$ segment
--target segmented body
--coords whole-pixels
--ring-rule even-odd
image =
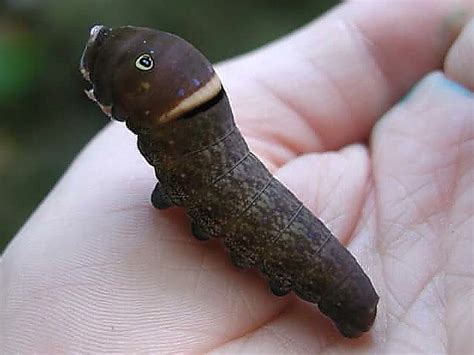
[[[155,170],[159,182],[154,194],[154,204],[161,208],[176,205],[184,208],[192,220],[195,237],[203,240],[214,237],[222,239],[235,265],[239,267],[257,267],[265,276],[274,294],[282,296],[293,290],[301,299],[318,304],[323,312],[334,304],[350,302],[354,304],[372,302],[375,308],[378,299],[368,278],[352,255],[343,247],[319,219],[314,216],[289,190],[270,173],[256,156],[251,153],[234,122],[226,96],[224,92],[214,105],[203,110],[198,110],[190,116],[175,121],[164,129],[151,130],[144,134],[137,132],[139,149]],[[194,140],[187,136],[181,132],[207,132],[204,136]],[[350,330],[345,331],[342,323],[340,330],[350,335]]]
[[[152,194],[152,204],[161,209],[177,206],[184,208],[192,221],[192,233],[199,239],[220,238],[228,250],[235,265],[245,268],[257,267],[266,278],[274,295],[282,296],[293,291],[304,300],[318,304],[321,311],[333,320],[343,336],[356,337],[369,330],[375,320],[378,297],[369,279],[355,259],[337,240],[320,220],[313,215],[296,197],[273,176],[249,149],[235,124],[230,105],[219,79],[207,59],[187,42],[173,35],[149,29],[128,26],[112,29],[101,26],[94,26],[81,59],[80,70],[84,77],[93,87],[85,92],[108,115],[126,123],[127,127],[137,134],[139,150],[153,167],[159,181]]]

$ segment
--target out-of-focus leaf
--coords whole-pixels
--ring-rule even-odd
[[[42,58],[42,52],[40,46],[34,42],[32,37],[27,34],[7,33],[0,33],[0,105],[14,98],[19,98],[33,86],[39,69]]]

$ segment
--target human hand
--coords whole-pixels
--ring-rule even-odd
[[[0,352],[198,352],[247,353],[378,352],[473,353],[473,302],[473,195],[474,81],[473,62],[474,20],[469,23],[457,40],[457,9],[452,2],[442,1],[356,2],[345,4],[300,31],[268,47],[223,64],[217,68],[230,97],[238,124],[253,150],[274,172],[353,252],[371,278],[380,296],[378,316],[372,332],[357,340],[343,339],[315,307],[292,296],[280,298],[271,295],[264,281],[255,272],[235,270],[217,242],[200,243],[191,237],[189,224],[182,210],[156,211],[148,200],[154,185],[154,174],[135,148],[135,137],[118,123],[110,124],[84,151],[8,247],[0,264]],[[419,80],[415,90],[398,104],[400,97]],[[464,90],[445,77],[464,84]]]

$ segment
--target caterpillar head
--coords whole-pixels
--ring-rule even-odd
[[[151,127],[174,120],[211,100],[218,95],[222,88],[221,83],[208,60],[195,48],[183,39],[171,34],[146,28],[126,26],[113,29],[98,25],[92,28],[80,62],[80,70],[83,76],[93,87],[85,91],[89,97],[96,102],[109,117],[122,121],[133,121],[134,126]]]

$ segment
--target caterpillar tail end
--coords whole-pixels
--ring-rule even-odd
[[[361,336],[366,332],[370,330],[375,320],[377,312],[377,308],[378,298],[376,304],[364,315],[363,319],[358,319],[356,323],[352,321],[347,321],[343,320],[339,321],[334,321],[334,323],[339,332],[345,337],[350,338],[357,338]]]

